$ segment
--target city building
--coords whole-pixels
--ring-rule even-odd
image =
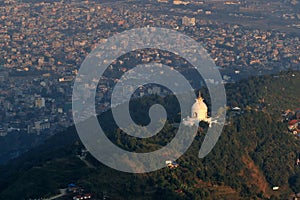
[[[190,18],[186,16],[185,15],[182,19],[182,25],[185,26],[195,26],[196,25],[196,21],[195,17]]]

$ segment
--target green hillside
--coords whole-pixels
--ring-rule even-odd
[[[117,171],[104,166],[88,154],[83,160],[78,157],[83,148],[73,126],[64,132],[56,134],[42,145],[25,154],[7,165],[0,167],[0,199],[24,199],[49,197],[59,193],[58,189],[66,188],[69,183],[74,183],[82,187],[96,199],[148,199],[287,199],[296,193],[300,191],[300,167],[295,164],[297,156],[300,151],[300,141],[287,131],[287,124],[281,121],[281,110],[300,108],[300,91],[299,72],[283,72],[279,75],[256,77],[226,86],[229,107],[227,124],[224,129],[219,141],[211,153],[203,159],[198,158],[198,152],[208,127],[203,123],[192,145],[186,153],[177,162],[180,166],[175,169],[165,168],[151,173],[141,174],[130,174]],[[179,117],[175,99],[171,105],[169,99],[149,97],[151,103],[162,103],[171,113],[170,122],[166,124],[160,136],[144,141],[125,136],[120,130],[111,130],[115,125],[110,122],[111,117],[109,111],[101,116],[105,123],[108,136],[114,143],[125,149],[139,151],[146,149],[155,149],[171,140],[177,130],[171,124],[173,119]],[[137,101],[133,107],[133,118],[139,119],[139,110],[150,105],[146,98]],[[242,114],[237,114],[229,109],[236,106],[242,107]],[[272,186],[279,186],[279,191],[273,191]],[[72,199],[71,195],[60,199]]]
[[[230,105],[235,106],[252,106],[253,109],[258,109],[261,105],[270,113],[276,116],[280,111],[290,109],[295,109],[299,107],[300,101],[300,75],[299,71],[289,71],[287,72],[282,72],[279,74],[274,75],[258,76],[242,81],[236,84],[230,85],[227,88],[228,101]]]

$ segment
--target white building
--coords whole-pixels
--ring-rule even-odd
[[[200,92],[199,91],[199,95],[192,107],[191,110],[191,116],[186,117],[188,118],[183,119],[183,124],[187,126],[189,126],[198,125],[200,121],[204,121],[210,124],[211,124],[211,119],[212,118],[208,117],[208,108],[206,104],[204,102]]]

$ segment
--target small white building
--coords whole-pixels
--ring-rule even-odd
[[[277,186],[275,186],[271,189],[274,191],[275,191],[279,190],[279,187]]]
[[[172,169],[175,168],[179,167],[179,164],[175,161],[168,160],[167,159],[166,164],[167,167]]]

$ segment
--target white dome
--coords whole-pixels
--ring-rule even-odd
[[[201,98],[201,94],[199,91],[199,95],[192,107],[191,110],[191,117],[184,118],[183,120],[183,124],[186,126],[194,126],[194,125],[198,126],[200,121],[204,121],[210,124],[208,125],[211,127],[212,120],[209,116],[208,118],[208,108],[207,106],[204,102],[202,96]]]
[[[203,120],[207,119],[207,115],[208,109],[207,105],[204,103],[202,98],[199,98],[195,100],[197,101],[193,104],[193,105],[191,109],[191,114],[192,118],[195,118],[199,120]]]

